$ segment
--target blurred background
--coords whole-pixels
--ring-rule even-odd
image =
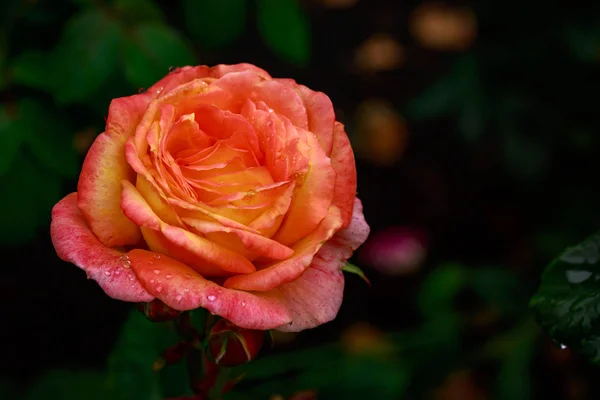
[[[326,0],[7,0],[0,4],[0,171],[1,325],[0,399],[160,399],[187,391],[178,372],[154,374],[149,367],[169,340],[138,316],[130,316],[131,305],[109,299],[81,270],[58,259],[49,238],[50,209],[62,196],[75,190],[78,173],[88,147],[103,129],[110,99],[136,93],[164,76],[172,66],[248,62],[260,66],[276,77],[288,77],[331,96],[338,119],[345,124],[357,157],[359,191],[373,235],[351,261],[363,269],[373,285],[348,274],[345,301],[336,321],[298,335],[275,335],[275,346],[250,365],[244,380],[227,399],[289,399],[295,392],[318,393],[319,399],[599,399],[598,369],[566,347],[551,341],[536,324],[527,303],[537,288],[543,267],[560,251],[595,231],[600,225],[600,195],[595,177],[600,169],[598,95],[600,87],[600,4],[577,8],[564,2],[506,1]]]

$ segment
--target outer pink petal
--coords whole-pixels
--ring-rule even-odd
[[[330,321],[334,319],[341,305],[343,296],[344,280],[341,270],[346,261],[352,254],[367,238],[370,230],[364,218],[361,201],[356,198],[354,204],[354,210],[351,223],[346,229],[337,233],[331,240],[327,242],[315,256],[310,268],[298,279],[275,290],[284,298],[293,318],[292,323],[280,326],[278,330],[282,331],[295,332],[309,329]]]
[[[291,319],[289,312],[279,298],[270,296],[266,294],[256,294],[223,288],[211,281],[205,279],[187,266],[169,257],[142,250],[132,250],[129,254],[132,269],[144,287],[167,305],[178,310],[189,310],[201,307],[232,322],[241,328],[267,330],[289,323]]]
[[[246,275],[238,275],[227,279],[224,284],[225,287],[250,291],[268,291],[299,278],[311,264],[313,257],[325,242],[330,239],[341,226],[341,220],[339,216],[339,211],[336,207],[332,207],[317,229],[298,243],[293,248],[294,254],[290,259],[285,260],[263,269]]]
[[[78,184],[78,204],[91,229],[101,242],[110,247],[137,243],[141,237],[138,227],[125,217],[120,207],[121,179],[133,180],[135,176],[125,159],[125,142],[134,132],[152,97],[145,94],[115,99],[111,103],[107,120],[106,132],[99,135],[89,150],[83,165]]]
[[[51,238],[58,255],[62,260],[73,263],[85,271],[88,277],[97,281],[108,296],[119,300],[137,302],[147,302],[153,300],[154,296],[147,292],[140,284],[130,269],[125,253],[106,247],[97,239],[87,225],[77,206],[77,193],[71,193],[55,205],[52,211]]]
[[[355,160],[353,151],[349,140],[344,130],[344,126],[340,123],[336,121],[333,136],[333,149],[331,155],[331,163],[336,173],[335,186],[332,204],[338,207],[341,212],[343,223],[343,228],[347,227],[351,220],[357,187],[357,180]]]

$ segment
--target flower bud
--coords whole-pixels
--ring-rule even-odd
[[[212,328],[209,337],[207,351],[216,364],[228,367],[232,367],[246,363],[254,359],[260,350],[264,339],[265,332],[260,330],[251,330],[241,328],[224,319],[220,319]]]
[[[178,317],[182,312],[174,309],[173,309],[165,304],[161,301],[157,299],[147,303],[138,303],[138,310],[144,314],[149,321],[154,322],[164,322],[173,320]]]

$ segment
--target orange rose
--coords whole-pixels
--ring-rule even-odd
[[[156,298],[178,311],[203,307],[243,328],[300,331],[334,319],[342,301],[344,280],[340,268],[370,233],[356,195],[356,171],[352,149],[342,124],[336,121],[330,98],[287,79],[273,79],[267,72],[249,64],[183,67],[170,73],[144,93],[111,101],[105,132],[98,136],[88,152],[80,175],[77,193],[69,194],[52,209],[51,236],[59,257],[82,268],[111,297],[125,301],[148,302]]]

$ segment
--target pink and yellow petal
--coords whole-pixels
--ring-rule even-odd
[[[274,260],[281,260],[290,257],[294,252],[292,249],[277,242],[258,234],[243,230],[224,227],[221,224],[200,219],[188,218],[183,218],[183,221],[195,231],[203,235],[218,233],[222,234],[216,238],[215,243],[219,243],[224,247],[228,247],[228,243],[232,242],[235,237],[240,241],[244,249],[254,254],[254,257],[261,257]]]
[[[77,193],[71,193],[56,204],[52,211],[51,234],[52,241],[58,255],[62,260],[73,263],[86,272],[88,278],[95,279],[108,296],[122,301],[139,302],[149,302],[155,297],[144,289],[130,269],[126,254],[107,247],[101,243],[89,228],[83,216],[77,206]]]
[[[309,150],[309,170],[296,180],[296,192],[286,217],[273,239],[287,245],[291,245],[312,232],[326,216],[333,199],[336,182],[336,173],[330,161],[318,143],[316,138],[311,132],[306,132],[306,137]]]
[[[137,226],[125,217],[120,207],[121,181],[135,179],[135,173],[129,166],[125,158],[125,143],[127,138],[121,135],[102,133],[96,139],[90,149],[83,164],[78,183],[78,205],[91,229],[104,245],[111,247],[138,243],[141,238],[140,232]]]
[[[268,291],[286,283],[296,280],[304,273],[311,263],[313,257],[325,242],[331,238],[339,229],[341,222],[339,215],[339,210],[335,207],[331,207],[328,213],[316,230],[302,240],[293,247],[294,253],[290,258],[250,274],[234,276],[225,281],[224,286],[230,288],[251,291]]]
[[[255,271],[253,264],[242,256],[183,229],[166,223],[159,218],[136,188],[127,181],[123,181],[122,207],[127,217],[137,224],[161,233],[168,243],[179,249],[183,249],[193,255],[198,259],[194,266],[201,269],[203,265],[217,266],[227,273],[247,273]],[[169,254],[176,257],[176,252],[170,250]],[[162,249],[168,248],[163,242]]]
[[[201,307],[207,309],[210,313],[221,316],[241,328],[266,330],[289,323],[291,319],[288,311],[280,298],[266,294],[256,294],[228,289],[221,287],[215,283],[205,279],[187,266],[171,258],[164,256],[156,257],[155,253],[142,250],[132,250],[129,254],[131,266],[137,277],[147,290],[172,308],[179,310],[191,310]]]

